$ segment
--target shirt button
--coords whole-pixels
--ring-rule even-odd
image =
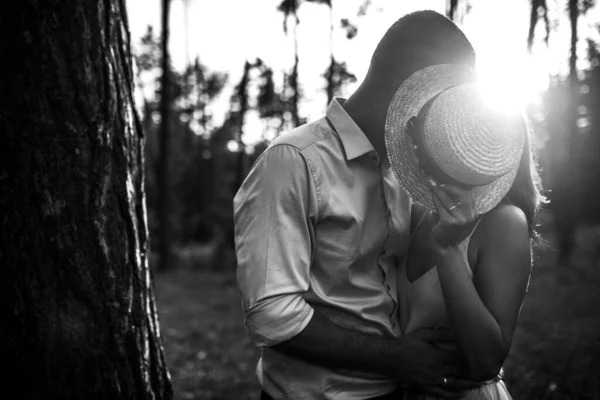
[[[375,155],[372,156],[372,161],[376,163],[378,162],[378,157]]]

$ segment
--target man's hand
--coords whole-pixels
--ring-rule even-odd
[[[463,397],[467,391],[477,387],[478,383],[470,381],[460,352],[454,343],[452,332],[447,329],[422,329],[404,335],[399,341],[400,351],[402,359],[398,360],[396,373],[403,387],[447,399],[457,399]]]

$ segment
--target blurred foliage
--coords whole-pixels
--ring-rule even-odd
[[[341,27],[345,30],[347,39],[352,39],[357,35],[358,31],[358,29],[356,25],[352,23],[349,19],[345,18],[344,18],[340,20],[341,24]]]
[[[569,17],[571,29],[571,37],[569,53],[569,75],[565,77],[552,77],[550,87],[544,94],[542,104],[530,114],[536,123],[538,143],[544,142],[540,154],[540,163],[543,169],[544,186],[547,190],[550,201],[549,209],[554,213],[554,227],[558,234],[558,245],[560,249],[560,264],[568,264],[573,249],[575,232],[579,226],[600,223],[600,191],[595,183],[600,179],[600,125],[598,119],[600,84],[598,77],[600,71],[597,44],[588,39],[588,59],[590,67],[582,71],[577,69],[578,54],[577,49],[579,43],[578,20],[596,4],[594,0],[569,0],[564,11]],[[546,1],[531,0],[531,14],[529,34],[527,42],[530,52],[532,47],[537,19],[543,18],[546,28],[546,35],[543,41],[547,44],[554,23],[548,19]]]
[[[273,138],[307,121],[298,110],[304,93],[298,79],[298,65],[302,62],[297,51],[299,38],[295,29],[299,23],[298,10],[304,3],[313,3],[328,8],[330,13],[330,61],[322,75],[328,103],[342,92],[345,84],[357,80],[344,61],[337,58],[332,38],[335,29],[340,29],[350,41],[358,34],[358,26],[347,18],[333,21],[335,2],[320,0],[283,0],[277,7],[283,17],[283,34],[292,35],[295,51],[289,67],[276,71],[259,58],[245,61],[240,79],[231,83],[225,73],[210,70],[197,58],[181,72],[172,71],[173,93],[171,187],[173,202],[170,214],[175,244],[183,246],[195,242],[210,241],[218,237],[230,251],[233,244],[231,201],[254,161]],[[598,119],[600,84],[600,58],[597,44],[588,40],[589,69],[572,73],[570,77],[552,77],[551,84],[541,101],[530,105],[528,111],[536,136],[545,187],[551,201],[549,208],[554,214],[554,223],[562,237],[559,241],[567,258],[575,229],[580,224],[600,223],[600,191],[595,184],[600,178],[600,123]],[[159,91],[160,42],[151,27],[141,39],[136,56],[140,89],[145,94],[143,102],[143,121],[147,137],[146,156],[148,207],[151,232],[156,231],[156,178],[158,146],[157,132],[160,119],[158,112]],[[538,21],[542,20],[545,35],[542,39],[547,45],[556,23],[550,17],[546,0],[531,0],[530,27],[526,41],[528,48],[532,50]],[[577,19],[595,5],[593,0],[572,0],[559,11],[569,16],[573,27],[577,27]],[[234,89],[228,96],[229,109],[222,123],[216,123],[212,112],[215,102],[224,100],[226,86]],[[249,146],[243,141],[247,129],[262,129],[261,142]],[[469,1],[449,2],[449,12],[467,14],[471,6]],[[373,4],[370,0],[364,0],[355,15],[360,19]],[[260,122],[249,127],[248,122],[250,112],[255,120],[258,115]],[[574,50],[565,56],[573,64]],[[574,28],[575,44],[579,40]]]
[[[332,101],[335,96],[340,96],[343,85],[348,82],[356,82],[356,76],[348,71],[347,67],[345,62],[339,62],[333,57],[331,57],[330,65],[326,72],[323,75],[327,82],[327,91],[328,103]]]
[[[216,72],[211,72],[197,59],[181,73],[171,72],[172,91],[171,148],[169,189],[172,195],[172,206],[168,213],[175,244],[182,244],[192,241],[207,241],[215,235],[213,225],[208,217],[214,194],[214,183],[213,174],[215,166],[213,153],[220,150],[211,146],[209,133],[215,129],[209,106],[220,94],[227,81],[227,75]],[[135,58],[138,69],[138,80],[139,90],[145,94],[143,100],[143,124],[147,139],[145,150],[146,185],[149,225],[153,248],[156,248],[158,222],[156,213],[157,207],[157,170],[159,166],[159,136],[160,115],[159,111],[160,91],[160,38],[153,33],[152,27],[148,27]]]
[[[189,260],[191,254],[205,254],[202,245],[216,248],[216,254],[200,257],[204,260],[220,257],[231,258],[233,242],[232,199],[255,160],[267,146],[269,141],[281,134],[307,121],[299,115],[298,105],[302,98],[297,71],[299,61],[297,54],[291,71],[275,71],[260,59],[248,60],[244,63],[242,75],[234,85],[229,101],[229,109],[222,123],[216,124],[212,110],[214,104],[224,96],[224,89],[229,82],[227,74],[210,70],[197,58],[181,72],[170,69],[172,111],[169,168],[170,173],[169,186],[171,201],[169,220],[173,246]],[[153,249],[158,248],[157,181],[159,164],[160,92],[161,53],[160,38],[149,25],[145,35],[141,38],[135,56],[138,90],[143,96],[141,107],[146,140],[145,152],[146,186],[149,226]],[[329,99],[340,94],[344,85],[356,79],[348,70],[346,64],[335,60],[332,49],[331,63],[323,75],[326,81],[324,89]],[[263,126],[262,140],[249,146],[243,141],[246,128],[248,112],[257,112]],[[284,29],[287,33],[287,17],[296,15],[300,1],[283,1],[278,8],[284,15]],[[305,0],[330,7],[332,2],[326,0]],[[276,76],[282,77],[280,82],[275,81]]]

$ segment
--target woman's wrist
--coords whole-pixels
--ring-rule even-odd
[[[462,251],[458,245],[449,245],[445,246],[435,245],[434,248],[434,252],[436,260],[436,265],[441,265],[457,256],[460,257]]]

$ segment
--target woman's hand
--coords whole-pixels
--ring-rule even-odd
[[[432,243],[435,251],[442,252],[450,250],[454,248],[467,237],[472,230],[474,225],[479,217],[475,205],[471,190],[461,188],[455,185],[447,184],[439,184],[430,177],[429,182],[432,191],[432,195],[436,210],[438,221],[432,229],[431,234]]]
[[[473,381],[469,376],[467,366],[462,354],[456,345],[454,336],[450,328],[432,329],[423,328],[403,335],[396,343],[400,350],[395,358],[400,361],[396,372],[402,386],[411,390],[426,393],[435,398],[448,399],[457,399],[465,397],[467,392],[481,385],[481,383]]]

